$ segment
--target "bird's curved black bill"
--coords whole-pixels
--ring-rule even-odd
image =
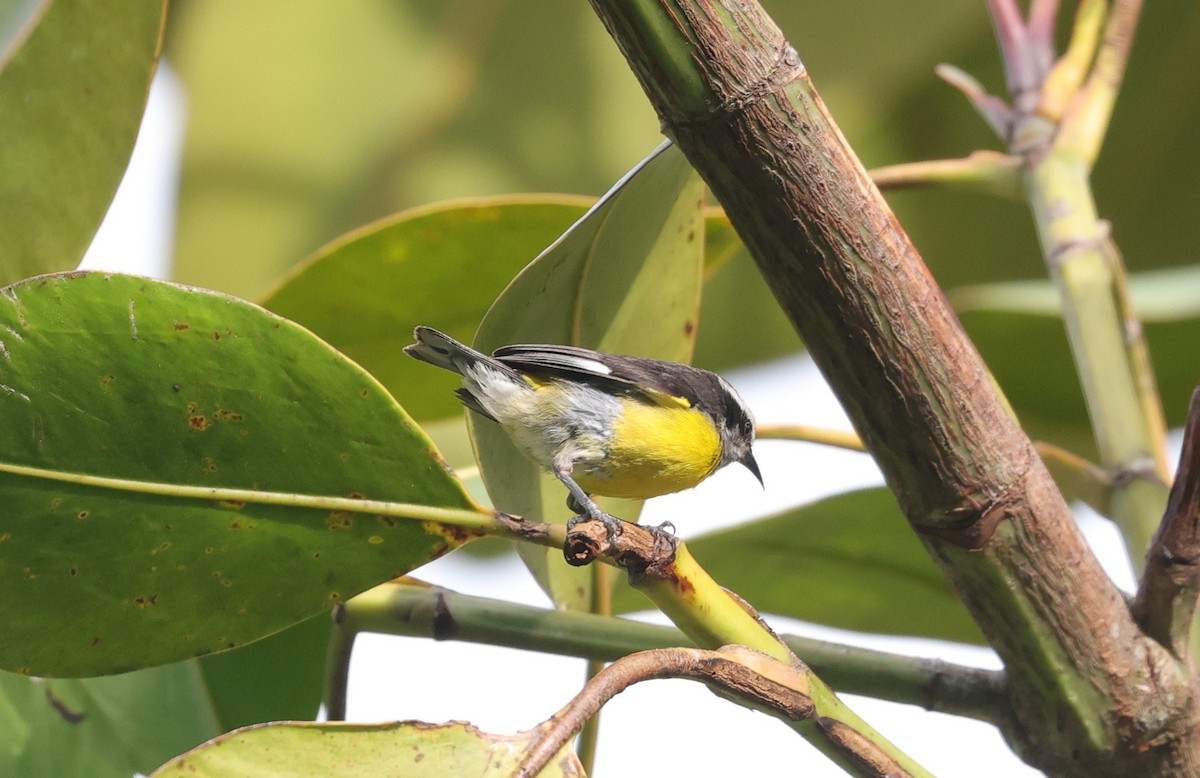
[[[739,460],[739,463],[746,467],[755,477],[759,482],[761,486],[765,489],[765,484],[758,464],[752,452],[748,452],[743,458]]]

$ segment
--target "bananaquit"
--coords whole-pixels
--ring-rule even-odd
[[[535,463],[553,473],[569,490],[568,505],[574,512],[605,523],[612,538],[619,532],[619,520],[602,512],[588,494],[643,499],[692,488],[726,464],[740,462],[762,483],[761,474],[751,450],[755,429],[750,411],[732,387],[717,374],[687,365],[558,345],[509,345],[487,356],[429,327],[417,327],[413,334],[417,342],[403,349],[413,357],[462,376],[464,386],[456,391],[465,407],[500,424],[519,449]]]

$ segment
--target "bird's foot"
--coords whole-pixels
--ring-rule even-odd
[[[609,544],[615,544],[622,531],[623,521],[616,517],[602,511],[579,511],[579,514],[568,520],[567,525],[568,532],[583,522],[593,520],[599,521],[604,524],[607,530]],[[577,510],[573,506],[571,510]]]

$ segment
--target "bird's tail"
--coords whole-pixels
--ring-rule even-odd
[[[419,360],[464,376],[466,386],[455,391],[464,405],[486,417],[495,420],[493,414],[487,410],[484,404],[468,387],[478,387],[482,376],[500,374],[515,382],[525,383],[519,373],[513,368],[492,357],[475,350],[430,327],[419,326],[414,329],[414,337],[417,342],[404,348],[405,353]]]
[[[468,367],[481,362],[502,369],[493,358],[473,349],[437,330],[426,326],[417,326],[414,331],[414,337],[417,342],[404,348],[405,353],[417,359],[461,375]]]

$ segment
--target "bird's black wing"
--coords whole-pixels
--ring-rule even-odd
[[[686,365],[647,358],[616,355],[570,346],[537,344],[504,346],[492,354],[502,363],[533,376],[555,376],[584,383],[615,394],[639,394],[659,404],[695,405],[699,399],[695,388],[710,386],[713,377],[706,371]]]

